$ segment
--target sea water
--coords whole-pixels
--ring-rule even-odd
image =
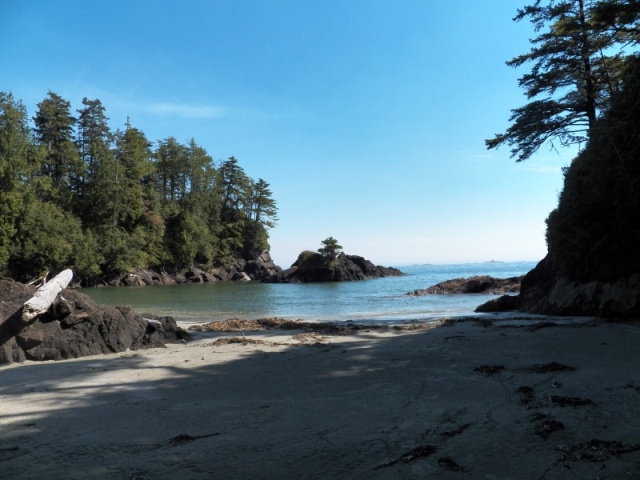
[[[417,265],[397,267],[407,275],[355,282],[297,284],[265,284],[257,282],[226,282],[161,286],[92,288],[81,290],[99,303],[109,305],[130,305],[141,315],[168,315],[185,322],[203,322],[232,318],[255,319],[269,317],[315,321],[398,322],[433,319],[471,314],[477,306],[497,296],[477,294],[469,295],[431,295],[416,297],[405,294],[447,280],[478,275],[489,275],[496,278],[506,278],[525,274],[535,266],[536,262],[491,262],[487,263],[440,265]]]

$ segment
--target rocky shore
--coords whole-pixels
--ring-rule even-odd
[[[134,271],[121,273],[99,278],[79,279],[73,285],[77,287],[125,286],[168,285],[190,283],[204,283],[224,281],[245,281],[262,280],[281,273],[282,269],[274,263],[268,251],[264,251],[248,259],[237,258],[232,265],[226,268],[220,267],[205,269],[193,266],[187,269],[179,270],[168,268],[156,268],[138,269]]]
[[[23,304],[35,294],[37,288],[10,280],[0,279],[0,365],[29,360],[58,360],[162,346],[189,338],[189,334],[178,327],[175,321],[169,317],[142,318],[129,307],[123,306],[113,308],[96,304],[87,296],[74,289],[65,289],[60,293],[51,307],[44,313],[26,322],[22,319]]]

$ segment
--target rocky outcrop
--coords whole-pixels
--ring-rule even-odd
[[[141,318],[129,307],[108,307],[98,305],[85,295],[75,290],[69,289],[63,290],[49,310],[28,322],[22,320],[22,304],[34,295],[36,288],[8,280],[0,280],[0,365],[27,360],[57,360],[146,348],[163,346],[167,343],[174,343],[188,338],[189,334],[179,328],[171,317],[157,318]]]
[[[416,290],[406,294],[410,296],[420,296],[436,294],[474,294],[497,295],[509,293],[516,293],[520,291],[520,286],[523,276],[503,279],[486,276],[476,276],[468,278],[460,278],[444,281],[424,289]]]
[[[577,156],[565,172],[564,185],[557,207],[548,216],[546,234],[548,254],[523,280],[519,300],[519,309],[531,313],[559,315],[580,315],[640,319],[640,169],[640,58],[634,57],[628,59],[623,90],[613,98],[612,106],[590,131],[588,144]]]
[[[335,259],[331,259],[314,252],[303,252],[289,269],[278,273],[262,280],[267,283],[301,283],[324,282],[354,281],[393,276],[400,276],[404,275],[400,270],[390,267],[377,266],[360,256],[341,253]]]
[[[73,285],[77,287],[108,286],[134,286],[157,285],[167,285],[187,283],[204,283],[224,281],[244,281],[261,280],[279,274],[283,270],[274,263],[268,251],[264,251],[248,259],[237,258],[229,268],[217,267],[205,270],[194,266],[185,270],[175,270],[168,268],[157,269],[151,268],[137,270],[113,275],[103,278],[83,279]]]
[[[640,318],[640,274],[636,274],[613,281],[582,281],[572,280],[565,275],[560,274],[548,256],[523,278],[521,293],[513,303],[514,309],[539,314]],[[488,303],[480,306],[477,311],[500,311],[499,305]]]

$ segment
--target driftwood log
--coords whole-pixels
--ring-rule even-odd
[[[73,275],[72,269],[67,269],[58,274],[51,280],[40,287],[33,296],[23,304],[21,320],[26,323],[47,311],[53,303],[60,292],[68,286],[72,279]]]

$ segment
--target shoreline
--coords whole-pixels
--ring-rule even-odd
[[[615,322],[571,317],[546,317],[535,319],[515,312],[466,319],[362,329],[345,334],[276,330],[221,332],[194,332],[196,340],[186,344],[55,362],[29,362],[0,367],[0,463],[7,478],[203,478],[530,478],[534,479],[587,478],[640,478],[640,437],[637,433],[637,420],[640,416],[640,375],[635,368],[640,362],[640,321]]]

